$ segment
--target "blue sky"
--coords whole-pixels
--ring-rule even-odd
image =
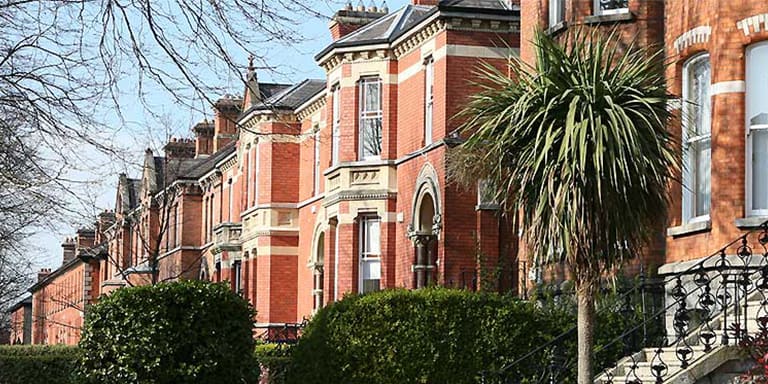
[[[147,147],[158,149],[163,145],[157,138],[166,134],[159,135],[157,115],[163,116],[163,125],[173,127],[166,132],[178,137],[191,137],[190,128],[205,117],[211,117],[212,113],[205,115],[200,112],[168,103],[168,95],[158,90],[151,91],[145,106],[135,101],[137,88],[135,84],[126,81],[121,87],[125,90],[125,100],[122,119],[117,118],[115,111],[107,108],[101,111],[103,118],[116,128],[110,135],[110,140],[123,147],[131,148],[130,158],[137,162],[141,161],[141,155]],[[314,55],[331,42],[327,19],[317,18],[305,18],[298,23],[297,30],[305,39],[300,45],[286,46],[278,44],[268,44],[257,47],[258,51],[269,57],[269,64],[276,67],[276,71],[262,71],[258,73],[259,81],[290,83],[309,78],[325,78],[324,71],[314,62]],[[94,153],[91,157],[94,164],[90,169],[73,171],[70,177],[77,180],[88,181],[79,187],[84,195],[92,196],[93,204],[83,204],[82,210],[100,211],[104,209],[113,209],[117,176],[122,171],[134,177],[138,175],[137,163],[129,164]],[[73,236],[76,229],[72,224],[64,223],[51,230],[42,230],[28,241],[28,248],[35,268],[57,268],[61,263],[61,242],[65,237]],[[325,15],[331,15],[345,3],[331,0],[327,1],[313,1],[314,10]],[[242,94],[242,85],[235,76],[225,75],[222,84],[234,94]],[[407,4],[409,0],[386,0],[390,11],[394,11]],[[240,59],[244,66],[247,62],[247,54],[243,52]],[[362,2],[367,6],[374,4],[371,0]],[[375,4],[380,7],[382,0],[376,0]],[[352,5],[357,6],[359,0],[353,0]],[[222,95],[210,95],[215,98]]]

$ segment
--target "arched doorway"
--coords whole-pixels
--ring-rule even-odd
[[[437,262],[437,235],[435,229],[436,210],[435,203],[431,193],[423,193],[418,205],[417,214],[415,218],[415,230],[411,235],[415,248],[415,260],[413,268],[414,272],[414,287],[418,289],[434,284],[436,282]]]

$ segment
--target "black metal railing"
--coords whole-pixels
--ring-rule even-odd
[[[284,345],[288,345],[297,343],[303,330],[306,326],[309,320],[305,318],[302,322],[261,325],[257,325],[254,327],[256,331],[256,339],[264,342]]]
[[[641,274],[638,283],[620,294],[613,305],[598,309],[598,317],[602,311],[618,311],[627,313],[621,334],[607,342],[602,343],[593,350],[596,355],[605,354],[616,357],[616,353],[623,354],[624,358],[607,367],[595,367],[603,371],[595,381],[602,384],[624,384],[662,383],[721,346],[732,345],[742,341],[756,331],[768,331],[768,221],[733,240],[714,253],[696,261],[683,270],[667,274],[658,279],[647,279]],[[575,360],[573,352],[568,357],[560,347],[577,335],[575,325],[547,343],[532,350],[498,370],[480,372],[480,383],[571,383]],[[538,366],[541,372],[535,377],[515,377],[521,364]],[[545,361],[533,361],[535,356],[540,358],[542,353],[551,357]],[[659,294],[665,300],[657,306]],[[630,312],[639,313],[639,316],[629,316]]]

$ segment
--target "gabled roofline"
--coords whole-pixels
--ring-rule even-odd
[[[437,18],[443,17],[458,16],[464,17],[481,16],[481,18],[497,18],[501,16],[507,19],[515,20],[519,20],[520,16],[520,12],[519,8],[503,9],[459,6],[438,4],[422,17],[424,18],[415,24],[410,28],[385,38],[354,42],[345,41],[344,38],[331,43],[313,57],[317,63],[324,63],[333,53],[353,52],[362,50],[379,49],[383,48],[390,49],[398,42],[415,32],[419,30]],[[381,19],[372,22],[365,27],[357,30],[344,37],[346,38],[361,33]],[[375,45],[386,45],[383,47],[371,47]],[[398,19],[398,23],[403,21]]]

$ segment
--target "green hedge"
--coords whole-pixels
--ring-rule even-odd
[[[15,346],[0,346],[0,383],[5,384],[75,384],[79,382],[74,375],[80,356],[80,348],[68,346],[34,346],[19,345]]]
[[[291,363],[292,346],[284,344],[258,344],[255,350],[255,358],[260,365],[263,374],[268,376],[270,384],[284,384],[286,381],[286,373]]]
[[[257,383],[259,370],[253,357],[254,345],[252,329],[253,310],[246,300],[231,291],[227,285],[195,281],[184,281],[121,289],[101,298],[87,313],[80,346],[83,351],[82,372],[90,382],[101,384],[150,384]]]
[[[557,313],[556,308],[546,312],[537,309],[535,304],[518,300],[512,297],[439,288],[416,290],[390,290],[362,296],[352,296],[321,310],[314,316],[292,354],[292,363],[286,375],[289,383],[323,383],[342,382],[347,384],[424,383],[476,383],[478,372],[488,369],[496,369],[547,342],[574,323],[570,313]],[[540,367],[535,364],[524,364],[515,368],[514,378],[534,377],[540,373]],[[547,354],[543,351],[531,357],[532,362],[547,361]]]

